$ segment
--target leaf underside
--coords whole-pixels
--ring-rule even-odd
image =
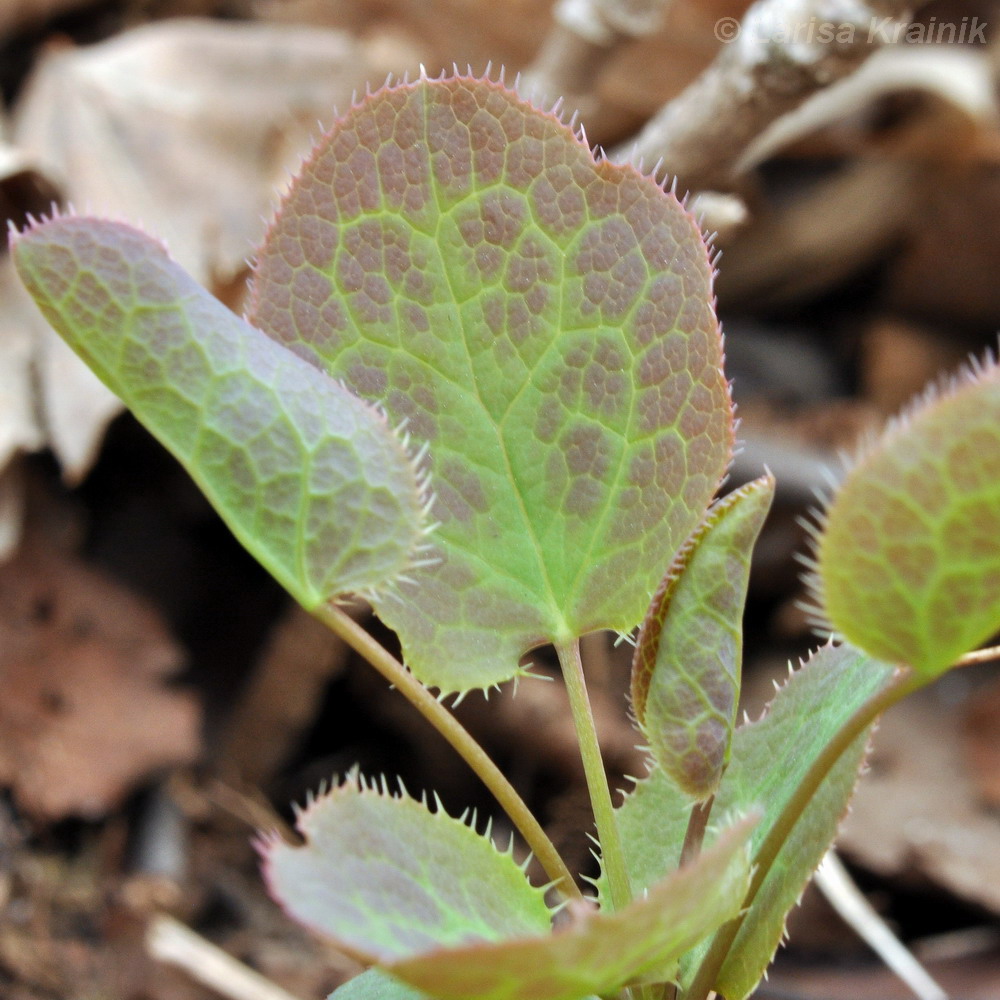
[[[644,896],[614,914],[588,911],[554,934],[541,890],[532,888],[515,862],[461,821],[403,796],[397,798],[350,782],[317,799],[300,816],[298,825],[307,842],[296,848],[273,837],[262,847],[269,889],[295,919],[330,937],[341,947],[365,962],[377,962],[412,988],[448,1000],[575,1000],[607,992],[670,964],[737,912],[749,882],[748,840],[754,821],[738,823],[693,865],[665,876]],[[360,996],[408,997],[383,976],[373,976],[354,988]]]
[[[525,650],[603,628],[629,630],[640,620],[661,570],[700,519],[725,470],[732,444],[732,416],[711,296],[711,267],[697,226],[672,196],[631,168],[598,161],[568,127],[491,81],[457,78],[400,85],[365,98],[325,137],[293,185],[258,257],[252,300],[253,323],[369,400],[376,401],[419,442],[429,442],[438,529],[432,536],[440,564],[421,572],[404,605],[377,599],[378,613],[401,637],[407,662],[423,682],[449,691],[488,686],[513,676]]]
[[[52,326],[187,469],[239,539],[305,607],[312,608],[342,593],[370,591],[391,585],[411,565],[424,529],[419,471],[379,413],[329,378],[234,315],[173,262],[159,243],[127,225],[95,219],[58,217],[12,238],[12,252],[19,275]]]
[[[307,843],[297,848],[273,838],[263,847],[265,875],[272,893],[296,920],[328,936],[366,962],[390,962],[435,948],[549,932],[551,920],[543,892],[532,887],[515,861],[462,821],[405,796],[394,796],[350,782],[318,797],[300,814],[297,825]]]
[[[822,610],[832,627],[852,643],[885,660],[908,664],[920,673],[933,677],[1000,629],[1000,367],[990,362],[977,372],[960,377],[951,391],[930,401],[911,417],[902,419],[852,468],[834,497],[821,526],[814,583]]]
[[[634,712],[652,754],[661,768],[689,794],[702,801],[715,791],[728,760],[740,688],[743,613],[749,578],[751,553],[773,499],[774,479],[769,474],[733,492],[715,506],[684,545],[654,597],[639,634],[633,660],[631,694]]]
[[[429,1000],[426,995],[394,979],[381,969],[375,967],[364,972],[345,983],[328,996],[328,1000]]]
[[[396,980],[383,970],[376,967],[368,970],[344,984],[329,995],[328,1000],[431,1000],[428,994],[422,993]],[[591,996],[582,1000],[598,1000],[598,998]]]
[[[814,759],[850,715],[891,678],[892,668],[851,647],[826,646],[815,653],[776,693],[765,715],[758,721],[742,725],[735,731],[730,762],[716,794],[712,816],[739,814],[756,807],[764,813],[753,833],[751,851],[755,853]],[[785,919],[832,840],[852,794],[869,736],[866,732],[840,758],[791,833],[749,911],[715,988],[729,1000],[741,1000],[757,986],[781,940]],[[640,892],[677,866],[693,801],[658,767],[623,802],[618,814],[633,890]],[[708,942],[682,961],[682,981],[688,982]],[[607,893],[603,875],[597,884],[602,897]]]

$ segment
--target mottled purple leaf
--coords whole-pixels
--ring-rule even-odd
[[[511,855],[500,851],[466,823],[439,810],[434,812],[406,795],[393,796],[350,781],[316,798],[299,815],[297,825],[306,843],[296,848],[274,837],[264,845],[265,873],[271,891],[296,920],[326,935],[368,962],[389,962],[443,947],[549,932],[551,918],[541,890],[532,887]]]
[[[293,184],[258,258],[252,308],[254,324],[403,421],[417,442],[430,442],[439,565],[421,572],[404,605],[379,599],[376,610],[400,634],[408,664],[422,681],[449,690],[488,686],[515,675],[519,657],[534,646],[604,628],[628,630],[640,620],[661,572],[704,513],[727,463],[732,443],[732,417],[711,293],[711,265],[697,226],[672,195],[631,168],[595,159],[585,144],[554,116],[535,110],[497,82],[459,78],[397,85],[365,99],[332,128]]]

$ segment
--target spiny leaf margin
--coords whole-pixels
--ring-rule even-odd
[[[551,929],[551,915],[541,889],[531,886],[509,849],[503,852],[469,823],[469,817],[451,817],[438,802],[436,811],[402,792],[391,795],[386,781],[376,786],[356,777],[311,799],[298,816],[296,825],[306,843],[294,847],[274,835],[260,840],[264,872],[270,892],[294,919],[335,941],[343,949],[366,963],[387,963],[429,951],[481,941],[496,942],[514,936],[545,934]]]
[[[724,817],[753,808],[763,809],[763,818],[752,833],[751,862],[795,786],[836,729],[893,677],[893,668],[848,645],[827,645],[814,652],[782,685],[758,720],[746,722],[735,731],[730,763],[716,793],[712,816]],[[780,943],[786,918],[834,837],[856,783],[870,733],[865,733],[840,757],[787,840],[745,920],[715,988],[730,1000],[742,1000],[758,984]],[[654,764],[648,776],[638,780],[617,811],[632,887],[637,894],[677,866],[693,801]],[[707,942],[684,957],[681,970],[682,983],[688,983],[707,946]],[[607,894],[604,875],[596,881],[600,898]],[[707,840],[710,844],[717,822],[713,820]]]
[[[442,950],[389,965],[388,972],[441,1000],[578,1000],[593,994],[607,995],[651,975],[658,980],[664,968],[674,968],[679,957],[738,912],[750,878],[747,843],[758,817],[752,814],[733,824],[694,862],[667,875],[625,907],[613,913],[584,910],[573,912],[571,924],[549,935]]]
[[[428,994],[422,993],[393,978],[384,969],[373,967],[339,987],[329,995],[328,1000],[435,1000]],[[581,1000],[600,1000],[596,997],[589,996]]]

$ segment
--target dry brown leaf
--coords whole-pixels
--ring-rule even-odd
[[[895,317],[879,316],[872,320],[860,335],[862,397],[888,417],[900,410],[943,372],[957,369],[968,355],[961,344],[941,335],[940,331],[929,329]]]
[[[1000,913],[1000,817],[985,808],[961,750],[964,703],[978,696],[972,673],[963,671],[913,695],[887,713],[879,726],[869,771],[858,788],[851,812],[841,832],[837,847],[849,858],[882,875],[934,883],[962,899]]]
[[[27,28],[77,8],[87,6],[93,0],[5,0],[0,6],[0,38],[5,38]]]
[[[495,69],[505,65],[512,81],[515,73],[527,64],[549,27],[551,0],[502,0],[485,4],[482,0],[401,0],[337,0],[254,0],[253,7],[256,16],[274,23],[307,22],[346,29],[369,41],[379,34],[402,35],[412,40],[418,56],[432,72],[458,64],[463,70],[468,63],[477,72],[481,72],[490,61]],[[385,67],[398,75],[418,70],[417,62]]]
[[[487,64],[506,67],[508,81],[531,66],[552,26],[552,0],[501,0],[489,3],[478,0],[380,0],[379,4],[364,0],[252,0],[255,16],[275,22],[305,22],[351,30],[361,37],[374,65],[396,74],[415,73],[421,62],[432,72],[470,64],[474,72],[482,72]],[[712,59],[720,45],[713,32],[719,17],[740,17],[751,0],[673,0],[668,7],[663,27],[648,38],[620,45],[594,83],[599,99],[584,121],[589,139],[606,146],[626,139],[661,105],[681,91]]]
[[[219,757],[227,773],[243,783],[266,788],[292,756],[300,744],[309,725],[314,722],[326,686],[343,668],[346,661],[347,647],[342,640],[298,605],[293,603],[272,629],[266,646],[254,669],[253,678],[234,709]]]
[[[164,686],[180,667],[180,652],[157,615],[134,595],[77,561],[33,541],[0,569],[0,717],[0,782],[12,787],[19,806],[40,819],[57,819],[70,815],[101,816],[138,782],[158,770],[192,761],[199,751],[199,710],[192,695]]]
[[[887,300],[890,306],[914,315],[975,330],[994,331],[1000,326],[1000,293],[996,280],[1000,251],[1000,176],[995,161],[955,168],[941,174],[927,192],[903,250],[893,259],[887,278]]]

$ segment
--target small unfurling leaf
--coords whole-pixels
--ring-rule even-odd
[[[739,693],[742,652],[742,621],[753,546],[769,510],[774,490],[774,479],[769,474],[728,495],[713,508],[679,552],[654,597],[639,634],[632,669],[632,702],[638,723],[658,764],[686,792],[701,801],[715,792],[728,759]]]

